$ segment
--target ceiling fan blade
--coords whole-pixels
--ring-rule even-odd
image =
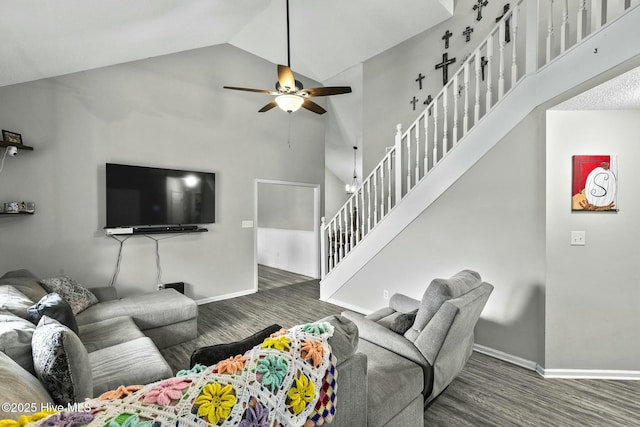
[[[291,70],[288,66],[278,64],[278,82],[282,88],[295,89],[296,85],[294,76]]]
[[[305,99],[302,105],[302,107],[313,112],[318,114],[322,114],[326,113],[326,110],[322,107],[314,102],[308,99]]]
[[[347,86],[336,86],[334,87],[324,87],[304,89],[304,90],[300,92],[306,93],[310,97],[322,96],[326,96],[342,94],[351,93],[352,91],[351,87]]]
[[[223,88],[227,89],[244,91],[260,93],[272,95],[278,95],[278,93],[273,91],[258,89],[247,88],[239,87],[223,86]]]
[[[277,103],[274,101],[272,101],[261,108],[258,112],[264,112],[268,111],[277,106]]]

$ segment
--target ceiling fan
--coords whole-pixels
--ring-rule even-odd
[[[327,113],[325,109],[308,98],[312,97],[336,95],[348,93],[352,92],[351,87],[347,86],[322,87],[305,89],[300,81],[296,80],[290,67],[290,46],[289,23],[289,0],[286,0],[287,36],[287,65],[277,65],[278,80],[275,85],[276,91],[238,87],[226,86],[222,86],[226,89],[254,92],[271,95],[276,97],[275,99],[261,108],[258,112],[266,112],[277,106],[289,113],[296,111],[301,107],[318,114],[322,114]]]

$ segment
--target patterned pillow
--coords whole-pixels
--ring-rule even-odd
[[[37,377],[48,391],[55,403],[61,405],[77,402],[81,402],[86,398],[92,397],[93,391],[91,369],[87,352],[77,335],[68,328],[57,321],[47,316],[43,316],[33,333],[32,342],[32,350],[34,367]]]
[[[71,305],[74,315],[76,315],[92,305],[98,303],[97,297],[88,289],[79,284],[74,280],[66,276],[59,277],[51,278],[40,280],[39,283],[49,292],[56,292]]]

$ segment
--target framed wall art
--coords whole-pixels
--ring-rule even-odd
[[[615,155],[576,155],[572,157],[572,211],[618,211],[617,200],[618,177],[617,166],[617,159]]]

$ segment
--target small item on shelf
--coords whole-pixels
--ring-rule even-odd
[[[2,131],[2,135],[4,142],[11,144],[23,145],[22,144],[22,138],[21,134],[9,131],[3,129]]]
[[[27,202],[21,201],[23,202],[8,202],[0,205],[2,208],[0,212],[5,213],[34,213],[35,209],[35,202]]]

